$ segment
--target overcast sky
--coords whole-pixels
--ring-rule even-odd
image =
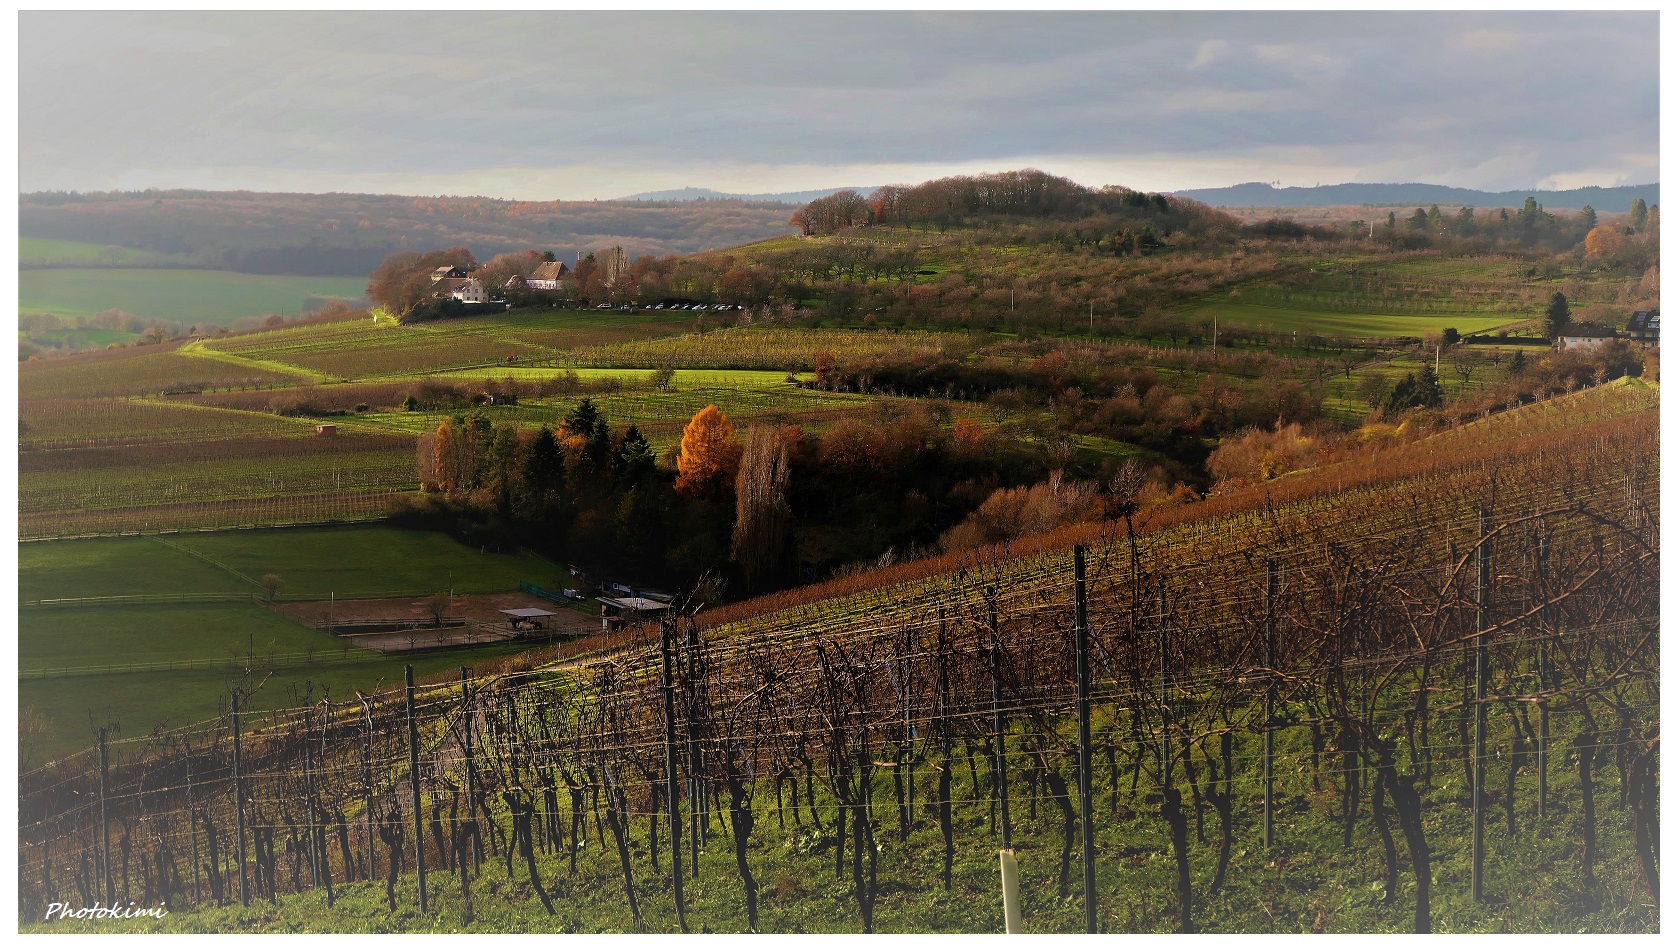
[[[1659,181],[1658,13],[1063,13],[232,13],[23,13],[20,17],[20,174],[22,190],[174,187],[479,195],[536,199],[593,199],[689,185],[746,193],[923,181],[946,174],[1036,167],[1084,182],[1170,190],[1260,181],[1294,184],[1415,181],[1499,190]]]

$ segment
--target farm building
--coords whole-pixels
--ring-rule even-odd
[[[337,426],[334,424],[325,423],[316,425],[315,431],[316,436],[325,437],[337,436]]]
[[[655,618],[670,608],[669,604],[641,597],[631,597],[613,598],[600,597],[602,627],[605,631],[616,630],[631,624]]]
[[[471,278],[448,277],[436,281],[434,295],[439,298],[451,298],[467,303],[485,303],[488,297],[485,285],[479,280]]]
[[[1627,322],[1627,335],[1634,341],[1652,345],[1658,345],[1659,321],[1659,314],[1658,309],[1634,311]]]
[[[449,279],[463,279],[469,277],[471,272],[476,268],[472,266],[444,265],[433,270],[430,277],[432,282],[438,282]]]
[[[1588,348],[1598,346],[1615,337],[1615,330],[1610,326],[1589,322],[1576,322],[1567,326],[1562,332],[1557,341],[1557,349],[1564,350]]]
[[[530,289],[543,290],[558,290],[561,281],[569,276],[569,270],[563,262],[544,262],[526,280],[527,285]]]

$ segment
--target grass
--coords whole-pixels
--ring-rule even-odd
[[[19,237],[19,263],[23,266],[140,266],[179,263],[181,258],[127,247],[35,237]]]
[[[502,363],[512,354],[523,361],[551,359],[581,347],[610,344],[689,331],[697,320],[671,313],[577,310],[519,310],[405,325],[369,321],[338,322],[281,329],[206,343],[206,348],[245,359],[333,377],[362,379],[413,374],[485,363]]]
[[[1525,315],[1472,312],[1405,314],[1369,312],[1347,312],[1299,306],[1277,306],[1222,299],[1195,307],[1183,313],[1198,320],[1217,315],[1222,326],[1237,325],[1252,329],[1361,337],[1418,337],[1450,327],[1464,333],[1485,331],[1523,320]]]
[[[444,534],[379,526],[345,526],[77,540],[19,544],[19,601],[102,596],[191,593],[255,594],[268,572],[282,576],[281,600],[417,596],[452,587],[457,594],[515,591],[522,580],[553,584],[555,567],[538,557],[483,552],[460,545]],[[280,706],[289,700],[288,686],[311,681],[341,694],[398,680],[406,659],[379,657],[343,662],[348,647],[328,633],[305,627],[253,602],[109,604],[21,608],[18,621],[20,670],[231,658],[254,649],[256,656],[315,654],[317,665],[275,668],[259,706]],[[118,718],[131,736],[160,724],[179,725],[214,716],[234,671],[197,669],[105,673],[21,680],[19,703],[45,719],[44,752],[55,754],[85,746],[89,711],[101,720]],[[519,645],[464,649],[411,659],[421,675],[521,651]]]
[[[1414,883],[1401,838],[1399,889],[1383,904],[1381,848],[1362,799],[1354,847],[1344,847],[1339,756],[1329,755],[1315,787],[1303,727],[1278,733],[1275,796],[1275,844],[1268,852],[1259,842],[1260,788],[1256,737],[1241,736],[1232,811],[1233,843],[1224,892],[1209,894],[1219,825],[1211,807],[1205,815],[1207,842],[1189,838],[1197,926],[1212,933],[1410,932]],[[1470,898],[1469,817],[1457,759],[1442,762],[1424,800],[1427,840],[1433,850],[1435,932],[1638,932],[1658,930],[1654,905],[1637,880],[1629,840],[1629,814],[1608,804],[1618,791],[1612,765],[1597,766],[1598,885],[1586,893],[1576,881],[1578,782],[1567,753],[1572,734],[1561,728],[1554,732],[1550,813],[1532,815],[1531,780],[1523,776],[1519,836],[1509,840],[1501,802],[1487,812],[1487,904]],[[336,881],[333,907],[319,890],[280,895],[277,903],[182,909],[156,921],[22,923],[28,931],[268,932],[634,932],[614,844],[589,833],[571,873],[566,851],[536,856],[556,913],[548,916],[533,893],[523,864],[508,878],[503,860],[490,857],[474,888],[475,920],[466,920],[456,874],[431,864],[428,878],[431,914],[419,915],[410,848],[392,912],[378,882]],[[942,842],[931,810],[933,763],[921,767],[915,823],[902,840],[890,771],[881,769],[873,787],[879,888],[875,916],[879,933],[1003,931],[995,838],[986,794],[972,785],[962,759],[953,766],[954,853],[950,891],[940,885]],[[834,872],[832,796],[821,786],[817,796],[821,832],[810,811],[785,808],[783,829],[769,781],[754,792],[755,827],[748,858],[760,886],[761,933],[857,933],[859,926],[850,877]],[[1116,934],[1176,931],[1175,861],[1149,777],[1133,791],[1123,775],[1118,809],[1111,812],[1107,771],[1099,757],[1092,780],[1100,931]],[[1060,815],[1045,797],[1032,814],[1019,754],[1009,774],[1024,931],[1032,933],[1084,932],[1080,854],[1074,846],[1066,898],[1059,892]],[[684,879],[690,929],[732,934],[746,927],[730,832],[716,820],[702,849],[699,879]],[[642,794],[638,795],[630,851],[647,933],[676,932],[665,829],[659,871],[650,866]],[[1496,715],[1489,737],[1494,747],[1508,745],[1507,721]],[[1501,765],[1490,776],[1501,786]]]
[[[121,537],[20,544],[19,553],[19,597],[23,599],[210,591],[254,591],[263,575],[276,572],[285,580],[280,599],[362,598],[431,592],[451,586],[459,594],[514,591],[522,580],[550,582],[555,567],[538,557],[484,552],[461,545],[443,533],[373,525],[177,534],[165,537]]]
[[[275,313],[300,314],[309,295],[359,299],[366,283],[361,278],[244,274],[212,270],[63,268],[24,270],[19,273],[19,311],[23,313],[49,313],[61,316],[91,316],[108,309],[121,309],[146,318],[224,327],[241,318]]]

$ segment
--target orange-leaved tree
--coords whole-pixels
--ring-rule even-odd
[[[684,428],[678,461],[678,476],[675,483],[675,491],[688,498],[717,498],[733,485],[741,453],[741,446],[736,442],[733,423],[712,403],[698,412]]]

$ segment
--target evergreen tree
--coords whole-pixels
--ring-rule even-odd
[[[1590,205],[1586,205],[1581,212],[1581,220],[1587,232],[1597,226],[1597,215],[1595,210]]]
[[[1638,230],[1642,229],[1647,221],[1648,213],[1648,208],[1645,200],[1641,198],[1634,198],[1630,207],[1630,219],[1633,227]]]
[[[563,456],[552,430],[543,424],[530,443],[523,465],[524,484],[529,493],[538,497],[549,495],[561,482],[564,471]]]
[[[636,484],[646,479],[655,471],[655,455],[649,443],[635,425],[630,425],[622,438],[614,460],[614,466],[620,482],[626,484]]]
[[[583,398],[581,402],[567,414],[563,422],[569,433],[590,439],[594,432],[594,428],[600,417],[600,412],[589,398]]]
[[[1572,321],[1571,315],[1565,295],[1559,291],[1554,294],[1545,312],[1545,337],[1553,342]]]

